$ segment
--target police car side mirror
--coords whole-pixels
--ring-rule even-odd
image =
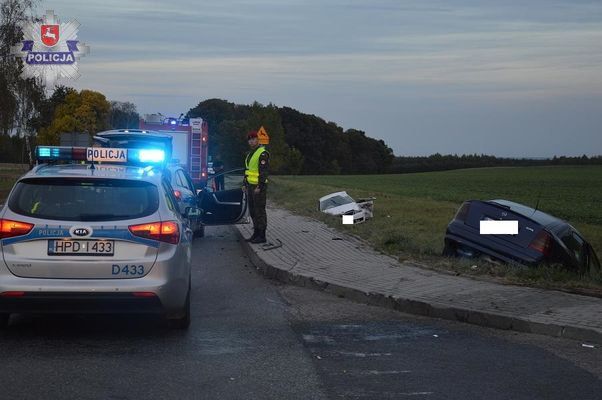
[[[185,212],[185,216],[188,218],[196,217],[200,217],[201,215],[201,211],[199,208],[195,207],[186,207]]]

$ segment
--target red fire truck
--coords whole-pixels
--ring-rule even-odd
[[[193,182],[197,188],[201,188],[205,186],[208,178],[208,124],[201,118],[178,118],[166,117],[160,114],[150,114],[140,119],[139,125],[139,129],[144,130],[150,130],[169,135],[172,137],[172,162],[179,164],[186,168],[192,178]]]

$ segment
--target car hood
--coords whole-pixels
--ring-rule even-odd
[[[335,207],[333,207],[323,211],[325,213],[327,213],[333,215],[341,215],[346,213],[350,211],[360,211],[360,209],[357,203],[353,202]]]

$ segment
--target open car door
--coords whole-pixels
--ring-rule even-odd
[[[246,194],[242,189],[244,177],[244,169],[236,169],[213,176],[208,179],[206,187],[199,191],[199,204],[201,211],[201,220],[204,225],[224,225],[248,222],[246,216],[247,205]]]

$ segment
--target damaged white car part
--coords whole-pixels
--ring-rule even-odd
[[[339,216],[352,216],[354,224],[365,222],[365,220],[373,217],[374,198],[360,199],[357,202],[344,191],[329,194],[320,198],[319,201],[319,211],[332,215]]]

